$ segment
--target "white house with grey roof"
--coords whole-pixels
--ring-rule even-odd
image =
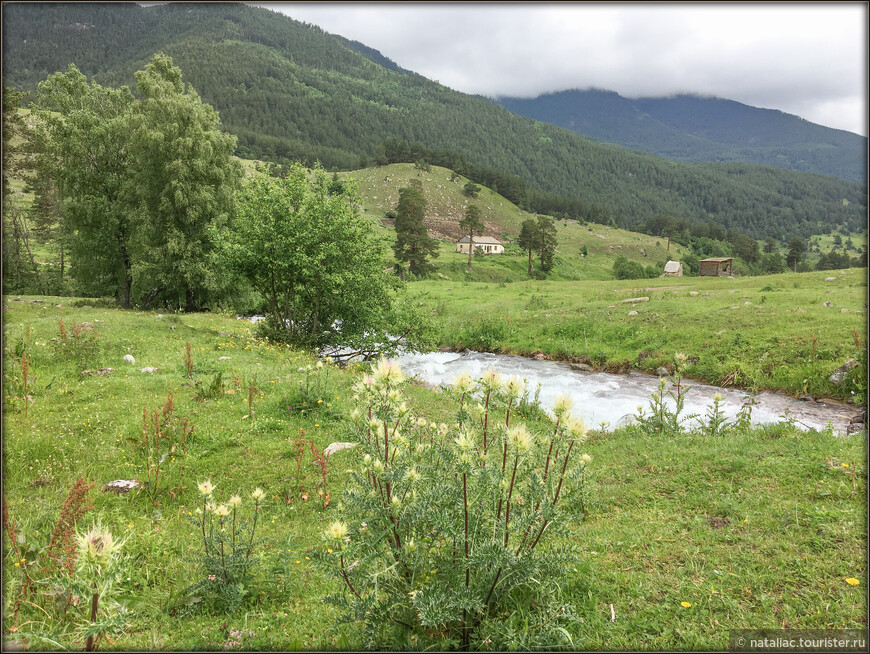
[[[473,243],[475,249],[480,251],[484,254],[504,254],[504,244],[496,238],[485,236],[474,236]],[[469,250],[469,237],[465,236],[457,241],[456,248],[456,252],[468,254]]]

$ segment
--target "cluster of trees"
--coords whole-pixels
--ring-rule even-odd
[[[774,237],[778,239],[824,233],[838,223],[855,232],[863,228],[866,218],[866,187],[833,178],[745,164],[677,164],[653,156],[599,143],[568,131],[520,117],[483,98],[460,94],[423,77],[382,67],[347,46],[344,41],[270,11],[240,5],[175,3],[151,8],[114,8],[103,13],[74,4],[22,5],[5,9],[22,30],[9,30],[7,69],[17,71],[15,83],[30,84],[34,70],[55,70],[53,59],[71,60],[71,52],[80,52],[93,71],[102,69],[101,78],[119,84],[131,76],[136,62],[160,47],[175,58],[206,99],[220,111],[224,126],[239,137],[238,154],[261,159],[313,162],[317,158],[329,168],[353,169],[364,163],[421,160],[451,168],[479,184],[485,184],[529,211],[629,227],[660,212],[738,230],[753,238]],[[86,29],[65,29],[76,22],[93,26]],[[119,53],[117,60],[107,60],[105,52]]]
[[[115,295],[121,307],[155,303],[192,310],[206,306],[216,295],[226,294],[226,278],[217,274],[210,259],[214,249],[212,232],[228,224],[233,204],[233,194],[242,178],[241,165],[232,158],[236,138],[220,130],[218,114],[182,81],[181,72],[165,55],[157,55],[136,75],[138,98],[126,87],[118,89],[90,83],[74,65],[41,83],[33,107],[31,129],[25,133],[36,201],[33,206],[37,224],[56,225],[57,236],[80,293],[93,296]]]
[[[528,251],[528,274],[532,276],[532,257],[535,253],[539,258],[540,272],[545,273],[551,270],[554,264],[553,260],[557,245],[555,220],[547,216],[538,215],[535,219],[528,219],[522,223],[520,233],[516,243],[524,250]]]
[[[311,172],[299,164],[256,176],[242,184],[243,168],[232,156],[236,138],[222,131],[216,111],[202,101],[167,55],[155,55],[137,75],[137,98],[127,87],[112,88],[89,82],[74,65],[40,83],[29,127],[22,121],[16,105],[21,97],[4,95],[4,146],[20,137],[24,147],[4,149],[4,200],[9,194],[8,165],[16,156],[26,167],[36,199],[31,209],[56,231],[55,238],[63,244],[77,292],[94,296],[113,295],[122,308],[160,306],[192,311],[230,303],[242,293],[254,294],[267,314],[265,333],[272,338],[315,349],[339,343],[357,354],[369,355],[404,344],[421,345],[429,338],[427,322],[407,301],[396,297],[402,281],[384,268],[384,243],[361,213],[354,186],[329,177],[319,164]],[[18,230],[7,231],[10,213],[4,201],[4,273],[9,241],[27,246]],[[410,220],[426,211],[415,214],[415,197],[405,193]],[[4,277],[4,292],[16,280]]]

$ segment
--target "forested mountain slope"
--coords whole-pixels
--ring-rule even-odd
[[[498,102],[515,113],[557,125],[600,140],[647,152],[670,159],[689,162],[742,161],[801,171],[825,174],[860,183],[866,180],[867,138],[846,131],[828,128],[776,110],[762,109],[719,98],[684,95],[671,97],[628,99],[614,92],[591,89],[566,91],[529,98],[499,97]]]
[[[103,85],[133,84],[133,74],[158,50],[170,55],[202,98],[220,111],[223,127],[239,137],[238,154],[249,158],[319,160],[332,169],[352,169],[373,161],[389,162],[382,144],[387,138],[407,142],[439,164],[458,169],[466,163],[487,166],[520,179],[509,194],[503,187],[495,190],[533,210],[552,213],[564,205],[566,214],[592,218],[630,228],[662,213],[698,221],[713,221],[759,238],[769,235],[779,238],[827,232],[838,223],[850,231],[864,230],[866,222],[866,187],[833,178],[744,164],[681,164],[585,138],[566,129],[520,117],[484,98],[458,93],[419,75],[386,68],[348,46],[347,41],[272,11],[235,4],[179,3],[144,8],[134,4],[86,3],[3,4],[3,84],[31,92],[39,81],[72,63]]]

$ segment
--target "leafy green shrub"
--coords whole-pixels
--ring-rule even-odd
[[[516,377],[504,382],[492,371],[475,382],[466,374],[456,379],[450,393],[458,399],[457,423],[449,428],[413,414],[401,389],[404,377],[397,365],[382,361],[353,388],[361,404],[352,414],[356,461],[340,509],[343,515],[326,529],[326,550],[317,558],[342,585],[344,592],[327,599],[344,609],[344,620],[365,625],[366,647],[464,649],[488,646],[498,650],[510,642],[517,648],[571,645],[563,625],[574,617],[574,608],[564,600],[561,589],[565,572],[577,564],[573,546],[552,542],[550,534],[565,534],[564,496],[577,491],[577,481],[591,458],[576,451],[587,435],[585,425],[569,416],[570,405],[564,398],[557,402],[551,434],[540,434],[511,419],[524,387]]]
[[[463,346],[474,350],[490,352],[497,351],[501,343],[509,334],[509,329],[504,320],[497,318],[492,318],[484,316],[476,316],[472,322],[464,324],[459,334],[459,339]]]

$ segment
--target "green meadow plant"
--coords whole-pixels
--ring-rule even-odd
[[[168,458],[185,455],[190,447],[189,439],[195,429],[188,418],[176,416],[174,398],[171,391],[162,407],[149,412],[147,407],[143,407],[142,426],[140,437],[127,439],[132,445],[134,456],[141,463],[143,488],[152,500],[158,495],[161,473]]]
[[[78,367],[87,367],[94,364],[99,353],[99,344],[96,331],[90,323],[73,323],[68,330],[63,321],[59,319],[58,324],[59,336],[52,339],[52,343],[55,355],[62,361],[74,362]]]
[[[718,392],[714,394],[712,405],[709,406],[704,420],[698,419],[699,431],[707,435],[714,437],[725,435],[731,430],[732,426],[726,418],[725,413],[721,405],[724,397]]]
[[[201,537],[202,551],[192,555],[198,566],[199,581],[187,587],[184,613],[210,612],[215,613],[233,613],[239,608],[250,594],[254,579],[254,572],[260,561],[253,553],[266,539],[254,539],[262,501],[265,496],[263,489],[257,488],[250,494],[253,502],[251,523],[242,519],[240,513],[243,501],[240,495],[234,495],[224,504],[217,505],[212,499],[215,486],[207,480],[197,485],[203,504],[197,511],[198,518],[192,518]]]
[[[678,434],[683,432],[683,424],[687,421],[697,417],[695,414],[684,416],[680,415],[684,412],[685,394],[690,388],[683,384],[683,372],[687,358],[685,354],[679,353],[674,356],[674,372],[670,377],[671,387],[668,389],[668,380],[663,377],[659,380],[658,388],[651,394],[649,406],[650,414],[645,413],[643,407],[638,407],[636,418],[641,430],[647,434]],[[669,406],[672,400],[673,407]]]
[[[344,620],[363,623],[368,647],[462,649],[505,646],[509,641],[519,648],[571,645],[563,624],[574,617],[574,609],[562,595],[560,579],[577,564],[576,554],[564,538],[556,546],[550,536],[566,529],[565,496],[578,490],[578,480],[589,461],[576,451],[587,435],[584,423],[569,416],[570,402],[562,397],[557,403],[551,432],[541,434],[512,418],[525,386],[516,377],[504,381],[492,371],[475,381],[465,373],[454,381],[452,392],[459,405],[455,425],[436,424],[412,412],[402,388],[405,378],[398,365],[382,360],[353,389],[359,403],[351,415],[352,431],[359,445],[353,451],[356,461],[339,509],[342,515],[325,530],[325,549],[319,560],[345,590],[327,599],[344,609]],[[510,625],[525,624],[519,633]]]

